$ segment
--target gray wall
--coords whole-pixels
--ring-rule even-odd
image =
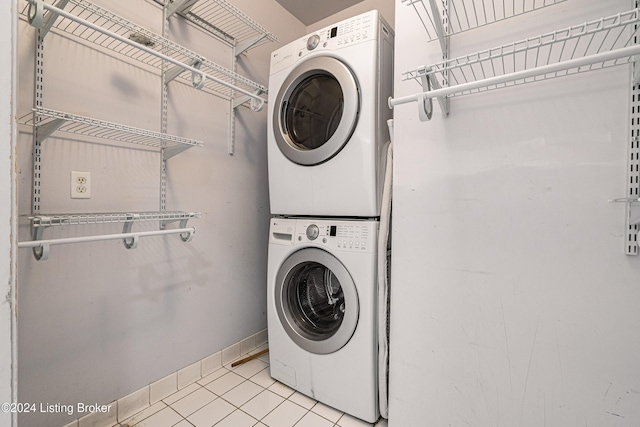
[[[394,150],[393,264],[392,269],[390,427],[463,425],[482,426],[640,426],[640,285],[640,259],[624,255],[625,207],[607,200],[626,196],[627,150],[629,142],[629,67],[622,67],[453,99],[450,117],[444,118],[435,102],[433,120],[419,123],[416,103],[395,108],[396,140]],[[458,56],[628,10],[631,1],[569,0],[537,13],[526,15],[452,37],[452,56]],[[437,42],[425,43],[424,30],[410,8],[398,0],[396,4],[396,97],[419,92],[418,84],[400,81],[400,72],[438,61]]]
[[[49,261],[37,262],[25,248],[19,253],[19,401],[71,404],[79,402],[109,403],[248,336],[266,327],[265,298],[266,251],[269,213],[266,150],[266,107],[259,114],[243,107],[238,112],[235,156],[227,155],[228,102],[174,81],[169,90],[168,133],[203,140],[205,148],[194,148],[168,161],[167,209],[200,211],[203,218],[188,222],[198,229],[192,242],[183,244],[177,236],[142,238],[136,250],[126,250],[119,240],[52,247]],[[159,204],[159,154],[128,146],[122,147],[55,134],[43,144],[42,212],[157,211]],[[160,80],[156,72],[56,34],[48,34],[45,44],[43,106],[147,129],[160,130]],[[267,44],[239,58],[238,72],[266,86],[268,82],[269,52],[305,33],[305,27],[271,0],[257,2],[238,0],[230,1],[280,38],[280,44]],[[21,20],[19,24],[19,115],[28,113],[33,103],[33,28]],[[31,194],[31,133],[25,126],[19,136],[19,182],[20,240],[30,240],[28,222]],[[230,49],[188,25],[176,25],[174,19],[170,38],[226,67],[230,67]],[[94,2],[160,34],[162,14],[156,2],[148,0]],[[73,169],[92,172],[92,199],[86,200],[69,199],[69,174]],[[121,225],[103,225],[53,228],[44,232],[47,238],[120,232]],[[63,414],[21,415],[21,424],[37,427],[61,425],[73,418]],[[135,230],[154,230],[158,224],[135,224]]]

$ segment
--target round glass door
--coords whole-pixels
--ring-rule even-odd
[[[292,71],[284,83],[276,99],[273,121],[276,142],[284,155],[294,162],[303,165],[315,165],[328,160],[337,154],[344,146],[351,136],[357,122],[359,106],[359,90],[355,79],[349,68],[337,59],[329,57],[316,57],[302,63]]]
[[[320,249],[306,248],[292,254],[283,264],[277,276],[275,302],[280,321],[290,338],[303,349],[316,354],[325,354],[337,351],[348,342],[356,328],[359,309],[357,293],[354,282],[342,263],[330,254]]]

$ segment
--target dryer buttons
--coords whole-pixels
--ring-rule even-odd
[[[307,39],[307,50],[314,50],[318,45],[320,41],[320,37],[317,35],[313,35]]]
[[[309,240],[315,240],[319,235],[319,229],[317,225],[313,224],[311,224],[306,230],[306,235]]]

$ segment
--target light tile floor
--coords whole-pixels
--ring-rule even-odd
[[[272,379],[269,374],[269,364],[268,353],[234,368],[229,364],[196,382],[163,399],[114,427],[283,427],[382,427],[387,425],[386,420],[381,420],[375,424],[370,424],[350,416],[310,398]],[[253,352],[261,351],[261,347]]]

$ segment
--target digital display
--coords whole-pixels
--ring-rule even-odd
[[[330,38],[332,38],[336,37],[338,28],[337,27],[333,27],[332,29],[331,27],[330,34]]]
[[[333,237],[337,235],[337,226],[330,226],[330,231],[329,235]]]

